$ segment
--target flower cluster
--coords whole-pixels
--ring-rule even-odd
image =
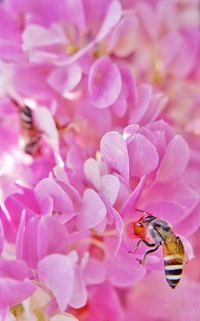
[[[123,321],[135,320],[140,321],[173,321],[198,320],[199,290],[199,280],[198,268],[200,260],[198,245],[200,221],[200,150],[199,137],[200,133],[199,90],[200,72],[199,55],[200,51],[199,0],[171,0],[56,0],[3,0],[0,4],[0,151],[0,321],[104,321],[108,320]],[[177,289],[171,290],[165,281],[163,266],[163,256],[160,250],[149,255],[145,265],[141,266],[137,261],[145,253],[145,245],[141,246],[135,254],[129,254],[138,241],[131,224],[141,216],[136,209],[144,210],[169,223],[174,231],[183,241],[188,261]]]

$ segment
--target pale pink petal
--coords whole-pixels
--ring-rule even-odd
[[[109,206],[113,206],[117,198],[119,191],[120,187],[120,183],[119,178],[113,175],[107,174],[108,175],[103,175],[101,178],[101,183],[99,191],[101,195],[106,202]]]
[[[115,0],[111,2],[107,10],[106,15],[104,19],[103,23],[96,37],[96,42],[100,42],[110,31],[118,22],[120,20],[122,12],[121,6],[119,1]]]
[[[132,176],[141,177],[151,172],[157,167],[158,163],[158,155],[157,151],[155,147],[145,136],[138,133],[132,139],[130,143],[129,141],[128,148],[129,153],[130,169],[130,175]]]
[[[72,212],[73,210],[73,204],[70,198],[60,186],[60,185],[56,183],[56,181],[50,178],[47,178],[43,180],[39,182],[39,183],[35,188],[35,190],[39,203],[43,204],[42,203],[46,198],[50,196],[53,199],[54,211],[64,213]]]
[[[122,92],[118,98],[112,106],[111,108],[114,113],[115,113],[117,117],[122,118],[125,114],[127,110],[128,106],[126,97],[125,96]]]
[[[90,70],[88,81],[88,88],[89,92],[92,102],[96,107],[101,108],[107,108],[115,102],[119,96],[121,91],[122,84],[120,72],[117,66],[108,57],[104,56],[96,61],[92,66]]]
[[[51,216],[43,216],[45,217],[41,217],[38,227],[38,237],[37,241],[38,251],[38,258],[39,260],[44,257],[51,254],[58,253],[63,254],[67,254],[68,244],[68,236],[67,231],[62,223],[61,223],[55,218]]]
[[[64,312],[67,307],[72,294],[74,282],[74,272],[73,265],[69,257],[62,255],[57,254],[53,254],[46,257],[40,261],[38,265],[38,270],[37,268],[39,278],[45,285],[51,291],[55,297],[58,304],[60,310]]]
[[[189,160],[189,148],[186,142],[180,135],[176,135],[170,142],[167,147],[164,158],[163,158],[158,171],[156,180],[159,182],[168,182],[172,180],[175,180],[180,177],[186,168]]]
[[[77,224],[78,228],[85,229],[93,228],[100,224],[105,218],[107,210],[103,202],[99,196],[94,190],[90,189],[86,189],[83,196],[82,204],[80,212],[78,216],[77,217]]]
[[[59,25],[52,25],[52,27],[47,29],[42,26],[34,24],[29,24],[26,28],[24,32],[22,37],[23,39],[23,48],[25,51],[32,50],[38,47],[55,45],[62,44],[62,45],[66,44],[66,40],[67,40],[64,32]]]
[[[55,89],[58,93],[64,96],[66,92],[72,91],[78,84],[80,82],[82,75],[81,68],[76,64],[71,64],[71,65],[64,67],[58,67],[51,72],[47,80],[47,81],[51,87]]]
[[[116,235],[110,236],[108,235],[105,239],[105,249],[106,255],[109,259],[110,260],[114,258],[117,254],[120,248],[122,241],[123,234],[124,230],[124,223],[121,217],[117,211],[113,208],[111,208],[110,207],[109,212],[111,215],[113,220],[113,224],[112,229],[113,227],[116,231]]]
[[[93,184],[95,188],[99,189],[100,185],[100,174],[98,165],[97,161],[92,158],[90,158],[86,160],[84,164],[84,173],[87,179]]]
[[[86,304],[87,300],[87,291],[86,286],[83,279],[82,272],[77,266],[75,274],[73,290],[72,293],[69,303],[70,306],[76,309],[78,309],[82,307]]]
[[[117,56],[121,57],[125,57],[130,55],[134,50],[137,44],[136,41],[137,41],[136,32],[132,32],[135,31],[138,26],[137,20],[135,16],[130,14],[130,15],[125,16],[117,25],[112,33],[111,39],[109,45],[109,49],[113,51]]]
[[[52,146],[53,150],[54,150],[57,152],[59,151],[58,132],[53,118],[50,112],[47,108],[43,107],[39,107],[36,112],[33,113],[34,124],[41,133],[45,135],[47,142]]]
[[[149,106],[153,91],[151,86],[146,84],[143,84],[138,87],[138,97],[136,103],[132,112],[131,118],[131,122],[134,123],[138,123],[142,118],[146,112],[149,107]]]
[[[37,238],[38,226],[39,222],[37,217],[33,217],[33,218],[29,220],[24,231],[24,234],[22,235],[23,239],[23,260],[27,263],[29,267],[34,268],[36,267],[38,261],[37,246]]]
[[[65,313],[61,313],[54,315],[51,319],[50,317],[50,321],[77,321],[79,320],[72,315],[73,314]]]
[[[125,142],[122,136],[117,132],[109,132],[102,137],[101,142],[100,149],[103,155],[103,158],[106,163],[114,170],[120,173],[124,178],[126,182],[128,182],[129,176],[129,160],[127,147]]]

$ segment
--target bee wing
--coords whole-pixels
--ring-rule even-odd
[[[185,255],[184,247],[182,242],[181,239],[174,234],[172,233],[168,234],[170,235],[166,235],[165,239],[164,237],[163,249],[163,253],[164,257],[169,256],[171,256],[173,260],[177,262],[178,263],[183,263]]]

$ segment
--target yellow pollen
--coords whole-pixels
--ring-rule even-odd
[[[100,151],[97,151],[95,157],[97,161],[102,159],[102,155]]]
[[[77,46],[70,44],[69,43],[66,47],[66,50],[67,54],[71,55],[77,52],[79,49]]]
[[[10,312],[13,314],[17,321],[18,320],[22,317],[22,316],[24,312],[24,308],[22,304],[18,304],[16,305],[11,308],[10,307]]]

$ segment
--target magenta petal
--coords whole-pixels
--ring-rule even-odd
[[[27,267],[25,263],[25,262],[18,260],[0,260],[0,278],[10,278],[18,280],[24,280],[25,276],[26,278],[27,271]]]
[[[72,295],[69,302],[70,306],[76,309],[83,307],[86,303],[87,301],[87,291],[83,278],[81,269],[78,266],[76,269],[74,281],[74,285]]]
[[[0,279],[0,309],[13,306],[16,304],[20,303],[27,298],[33,294],[33,293],[36,289],[35,285],[34,285],[28,281],[17,281],[12,279],[8,279],[4,278],[6,279]]]
[[[120,72],[118,68],[108,57],[104,56],[96,61],[92,66],[90,70],[88,81],[88,88],[90,96],[91,96],[92,102],[96,107],[101,108],[106,108],[112,105],[116,101],[120,94],[122,85],[121,76]]]
[[[141,177],[153,171],[156,167],[158,163],[158,155],[157,151],[155,147],[145,136],[140,134],[136,134],[128,145],[129,156],[130,162],[130,170],[131,176]]]
[[[0,220],[0,255],[2,251],[4,246],[4,232],[2,223]]]
[[[38,249],[38,256],[39,260],[44,257],[50,254],[56,253],[65,254],[67,253],[68,243],[68,236],[67,231],[63,225],[55,218],[51,216],[43,216],[45,217],[41,217],[38,228],[38,243],[37,241]]]
[[[82,204],[80,212],[77,218],[77,226],[81,229],[88,229],[93,228],[100,224],[105,218],[107,210],[106,209],[105,205],[99,196],[94,190],[90,189],[86,189],[83,196]]]
[[[135,208],[137,202],[142,192],[145,185],[146,179],[146,178],[144,175],[140,180],[138,184],[134,190],[127,199],[124,203],[120,213],[122,217],[127,217],[131,215],[132,217],[132,213]]]
[[[124,178],[126,182],[128,182],[129,176],[129,159],[127,147],[125,142],[122,136],[117,132],[109,132],[102,137],[101,142],[101,153],[102,151],[104,161],[113,169],[120,173]]]
[[[53,254],[46,257],[39,262],[38,267],[38,274],[39,278],[44,284],[53,294],[55,297],[59,307],[61,311],[65,311],[69,302],[70,298],[72,294],[74,282],[74,271],[72,262],[69,257],[62,255],[57,254]]]
[[[122,287],[127,287],[131,286],[145,276],[145,269],[136,262],[135,258],[125,250],[121,249],[117,256],[116,256],[112,262],[109,262],[107,269],[107,278],[111,284],[115,286]]]
[[[160,167],[157,174],[157,179],[156,177],[157,182],[168,182],[172,180],[177,180],[175,179],[179,178],[186,168],[188,163],[190,154],[189,152],[189,148],[186,142],[180,135],[176,135],[170,142],[167,147],[165,154],[160,165]]]

